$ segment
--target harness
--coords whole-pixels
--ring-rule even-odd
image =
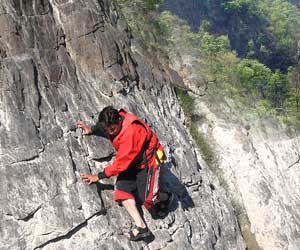
[[[148,149],[151,139],[153,135],[153,132],[151,131],[152,132],[149,140],[148,137],[143,146],[142,152],[143,156],[142,164],[143,163],[147,172],[147,181],[145,193],[145,199],[146,201],[150,188],[152,175],[154,170],[154,168],[149,166],[149,160],[152,159],[152,158],[154,154],[157,162],[157,164],[158,166],[162,164],[163,163],[158,155],[158,141],[157,139],[156,144],[153,148],[148,156],[146,154],[146,150]]]
[[[151,178],[155,169],[159,172],[159,169],[157,169],[163,162],[163,151],[159,149],[160,144],[158,139],[154,138],[155,134],[147,124],[136,116],[121,109],[120,112],[119,110],[120,115],[124,116],[123,124],[123,128],[119,134],[114,140],[118,141],[118,137],[122,135],[126,130],[129,125],[135,123],[139,124],[144,127],[147,133],[147,137],[140,152],[132,164],[137,166],[143,164],[144,168],[143,170],[147,171],[147,181],[145,193],[145,201],[149,193],[151,182]],[[151,151],[147,153],[148,148],[149,150],[150,143],[155,139],[153,147]],[[149,164],[154,155],[155,156],[156,164],[155,165]]]
[[[121,132],[119,134],[114,140],[118,141],[118,137],[122,136],[126,131],[126,130],[131,124],[136,123],[142,126],[143,126],[147,133],[147,137],[141,150],[138,157],[137,158],[135,163],[137,164],[139,162],[145,165],[145,167],[149,167],[149,162],[155,154],[155,158],[157,162],[157,164],[161,164],[163,162],[160,158],[157,154],[157,153],[159,146],[159,142],[157,138],[155,138],[156,141],[152,143],[155,143],[152,150],[147,154],[146,153],[152,140],[154,136],[156,136],[149,126],[142,120],[138,117],[133,114],[129,113],[122,109],[119,112],[120,115],[124,116],[122,128]]]

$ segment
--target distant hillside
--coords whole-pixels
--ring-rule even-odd
[[[196,31],[199,27],[203,18],[207,16],[208,10],[205,6],[204,7],[203,1],[191,0],[185,1],[187,0],[165,0],[161,6],[161,10],[168,10],[175,14],[181,18],[187,21],[190,26],[191,26],[192,30]]]
[[[240,57],[249,57],[257,59],[271,68],[280,70],[286,72],[289,66],[295,65],[299,61],[299,57],[295,56],[295,52],[298,48],[298,44],[300,37],[300,13],[299,8],[295,4],[300,5],[300,0],[289,1],[279,0],[272,1],[262,0],[257,1],[247,0],[235,0],[231,1],[227,0],[221,0],[211,1],[205,0],[201,1],[193,0],[165,0],[159,10],[168,10],[187,21],[193,31],[197,31],[200,25],[204,24],[208,30],[216,35],[225,34],[229,37],[232,48],[237,51]]]

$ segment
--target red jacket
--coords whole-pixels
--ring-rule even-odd
[[[158,149],[162,150],[162,147],[156,135],[145,122],[133,114],[129,113],[122,109],[118,112],[124,118],[122,124],[122,128],[120,132],[116,137],[112,139],[112,143],[117,152],[116,158],[113,163],[105,168],[104,171],[106,177],[114,176],[124,171],[132,164],[137,164],[137,167],[142,169],[146,166],[141,162],[142,158],[142,151],[144,150],[146,141],[148,141],[148,146],[146,150],[146,154],[148,161],[149,166],[156,167],[155,159],[155,155],[153,154],[153,150]]]

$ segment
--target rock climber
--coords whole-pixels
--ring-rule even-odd
[[[117,202],[125,208],[134,222],[135,226],[127,235],[129,240],[136,241],[144,239],[152,235],[141,215],[136,204],[141,204],[150,211],[160,204],[164,207],[169,206],[173,198],[173,194],[168,192],[162,192],[160,189],[160,167],[164,160],[164,153],[163,148],[158,139],[157,136],[143,120],[131,113],[127,112],[124,109],[118,110],[111,106],[107,106],[100,113],[96,125],[91,127],[82,121],[77,121],[77,126],[82,129],[84,135],[91,135],[100,130],[105,132],[117,152],[115,159],[112,164],[104,168],[105,169],[96,175],[90,174],[81,174],[81,178],[89,184],[97,182],[102,179],[117,176],[115,185],[114,198]]]

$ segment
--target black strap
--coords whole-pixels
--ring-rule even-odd
[[[145,194],[145,200],[146,200],[149,193],[150,189],[151,180],[153,172],[153,168],[151,168],[147,167],[147,180]]]
[[[146,167],[148,167],[148,163],[151,158],[152,158],[154,154],[159,163],[161,163],[157,154],[158,145],[158,141],[156,144],[153,148],[153,150],[149,153],[148,157],[146,154],[146,150],[148,149],[150,141],[147,141],[146,145],[143,145],[147,147],[143,147],[142,151],[143,153],[143,163],[144,163]]]

